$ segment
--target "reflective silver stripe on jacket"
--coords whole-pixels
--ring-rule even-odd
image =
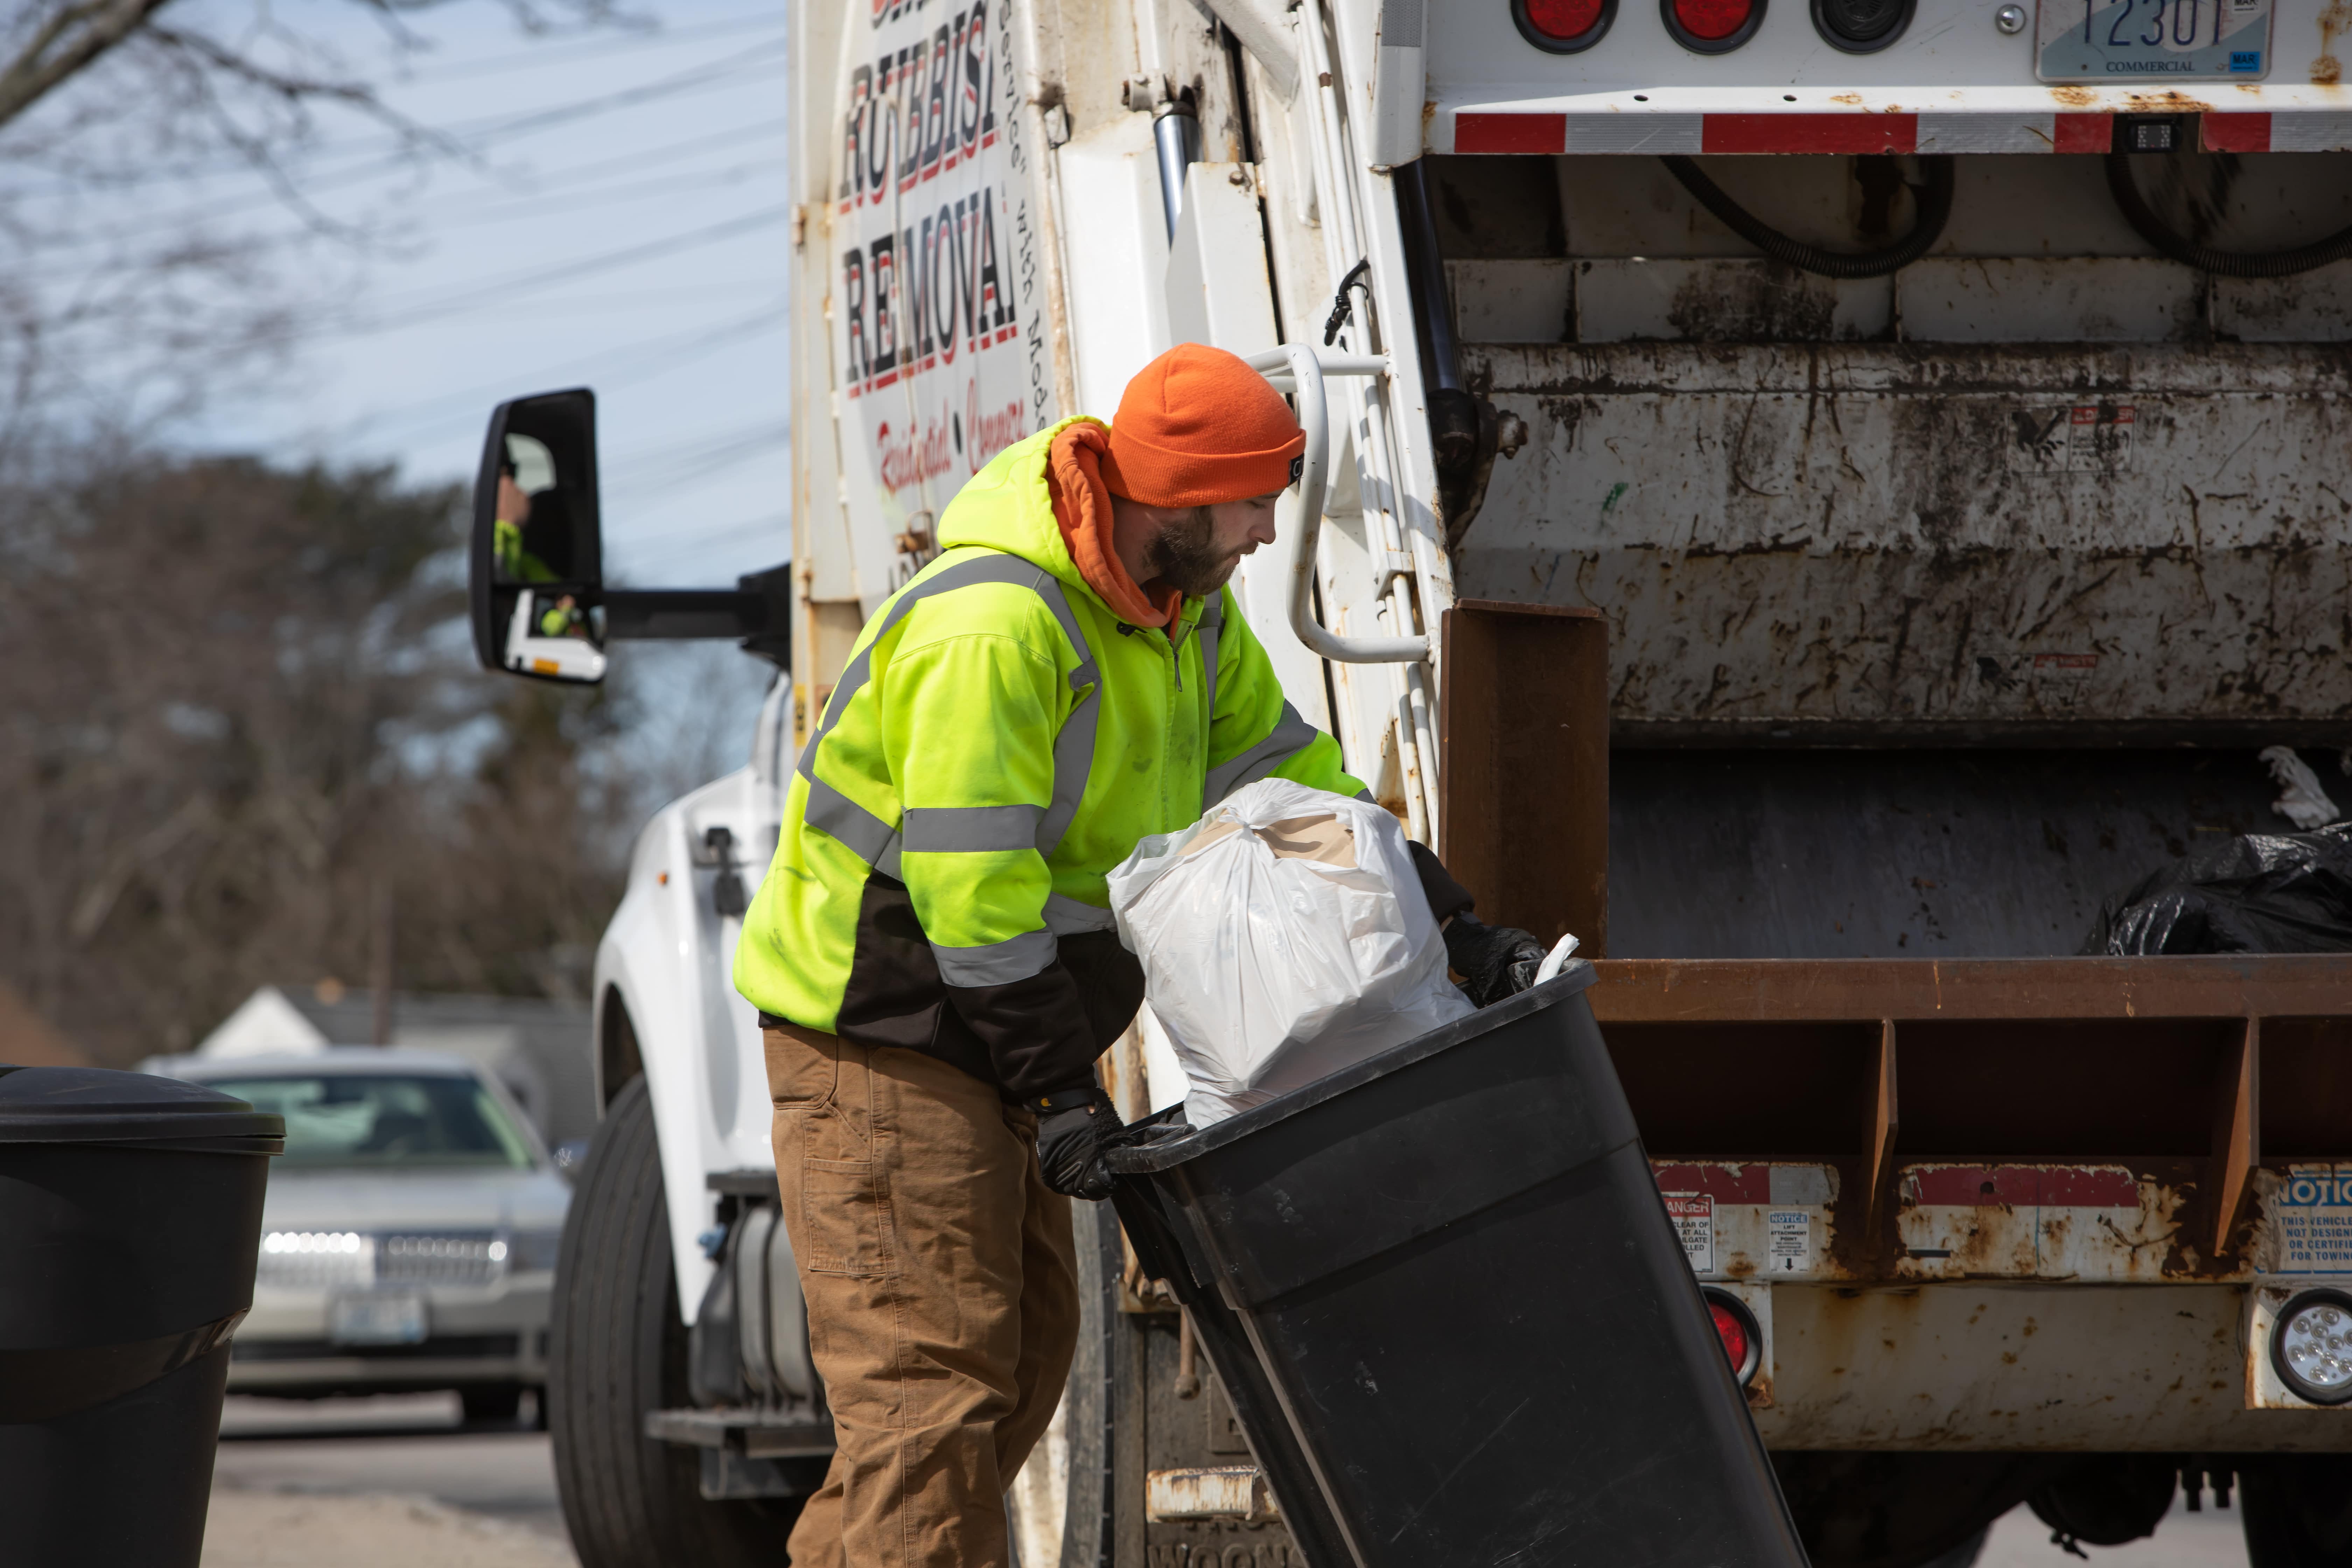
[[[949,985],[970,987],[1009,984],[1032,977],[1052,966],[1057,960],[1057,939],[1051,930],[1037,930],[994,943],[968,947],[955,947],[929,944],[943,980]]]
[[[1116,929],[1115,918],[1110,909],[1089,904],[1058,892],[1048,894],[1043,915],[1049,929],[1061,936]]]
[[[985,851],[1032,847],[1047,858],[1060,844],[1083,799],[1095,751],[1101,683],[1091,649],[1060,582],[1034,563],[1004,552],[990,552],[955,564],[901,591],[871,638],[852,657],[795,768],[808,784],[803,817],[884,875],[903,882],[901,853]],[[1046,605],[1078,657],[1068,680],[1072,692],[1086,691],[1055,738],[1055,784],[1050,805],[908,809],[899,826],[894,827],[814,774],[818,749],[872,677],[871,651],[919,600],[989,582],[1030,588]],[[1057,961],[1056,930],[1108,929],[1109,913],[1051,894],[1046,908],[1047,928],[992,944],[967,948],[932,946],[945,983],[961,985],[1005,984],[1041,973]],[[1100,925],[1082,925],[1055,918],[1055,900],[1100,915]]]
[[[1316,740],[1319,732],[1286,700],[1278,721],[1267,736],[1243,753],[1208,772],[1205,794],[1208,805],[1214,805],[1243,786],[1259,780]]]
[[[910,852],[982,852],[1023,849],[1035,847],[1045,809],[1030,804],[988,806],[907,808],[900,830],[902,849]]]

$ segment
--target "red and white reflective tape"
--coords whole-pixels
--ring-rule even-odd
[[[1430,150],[1467,154],[1643,154],[2105,153],[2112,145],[2114,116],[2104,113],[1905,113],[1881,112],[1587,113],[1463,110],[1450,115],[1451,144]],[[2319,152],[2352,150],[2352,113],[2338,111],[2200,114],[2203,147],[2214,152]]]

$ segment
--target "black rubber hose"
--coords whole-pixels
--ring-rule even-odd
[[[2352,226],[2307,245],[2269,252],[2230,252],[2213,248],[2186,238],[2168,227],[2146,203],[2131,170],[2129,153],[2109,153],[2105,165],[2109,187],[2117,206],[2132,228],[2161,254],[2183,265],[2222,277],[2247,279],[2279,278],[2303,272],[2352,256]]]
[[[1664,155],[1661,159],[1672,174],[1709,212],[1743,238],[1770,257],[1804,271],[1834,279],[1864,279],[1887,275],[1919,259],[1940,237],[1950,215],[1955,185],[1952,160],[1949,155],[1927,155],[1920,159],[1925,184],[1912,188],[1917,210],[1911,231],[1890,247],[1873,252],[1845,253],[1826,250],[1801,242],[1762,223],[1728,196],[1688,156]]]

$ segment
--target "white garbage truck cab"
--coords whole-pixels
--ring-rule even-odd
[[[607,587],[599,570],[593,395],[520,398],[493,419],[476,521],[475,626],[485,665],[542,679],[594,679],[632,637],[733,637],[779,667],[741,769],[666,806],[643,831],[596,963],[595,1054],[606,1111],[567,1230],[551,1358],[551,1416],[566,1516],[583,1563],[772,1562],[832,1444],[775,1190],[761,1034],[729,977],[742,915],[776,844],[785,786],[865,619],[934,553],[940,510],[1003,446],[1072,414],[1111,415],[1128,376],[1177,342],[1230,348],[1293,397],[1310,445],[1275,547],[1245,561],[1234,589],[1294,704],[1500,922],[1581,938],[1602,976],[1591,993],[1675,1217],[1814,1561],[1823,1568],[1962,1568],[2020,1502],[2093,1552],[2153,1531],[2177,1496],[2241,1509],[2256,1568],[2343,1561],[2352,1494],[2352,963],[2326,953],[2083,952],[2111,900],[2200,847],[2283,831],[2270,772],[2295,776],[2316,822],[2352,708],[2352,121],[2332,0],[883,0],[793,16],[793,517],[788,564],[707,594]],[[1087,1327],[1061,1413],[1006,1497],[1023,1565],[1224,1568],[1302,1562],[1171,1296],[1136,1265],[1107,1206],[1077,1205]],[[1180,1100],[1181,1074],[1146,1016],[1102,1062],[1130,1118]]]

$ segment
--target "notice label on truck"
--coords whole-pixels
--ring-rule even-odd
[[[1686,1258],[1696,1274],[1712,1274],[1715,1270],[1715,1226],[1713,1196],[1706,1194],[1664,1194],[1664,1200],[1679,1235]]]
[[[2270,1196],[2269,1214],[2278,1237],[2273,1272],[2299,1274],[2352,1274],[2352,1164],[2291,1165],[2286,1181]]]
[[[1769,1274],[1810,1272],[1811,1267],[1811,1215],[1805,1210],[1774,1210],[1768,1213],[1769,1237],[1767,1270]]]

